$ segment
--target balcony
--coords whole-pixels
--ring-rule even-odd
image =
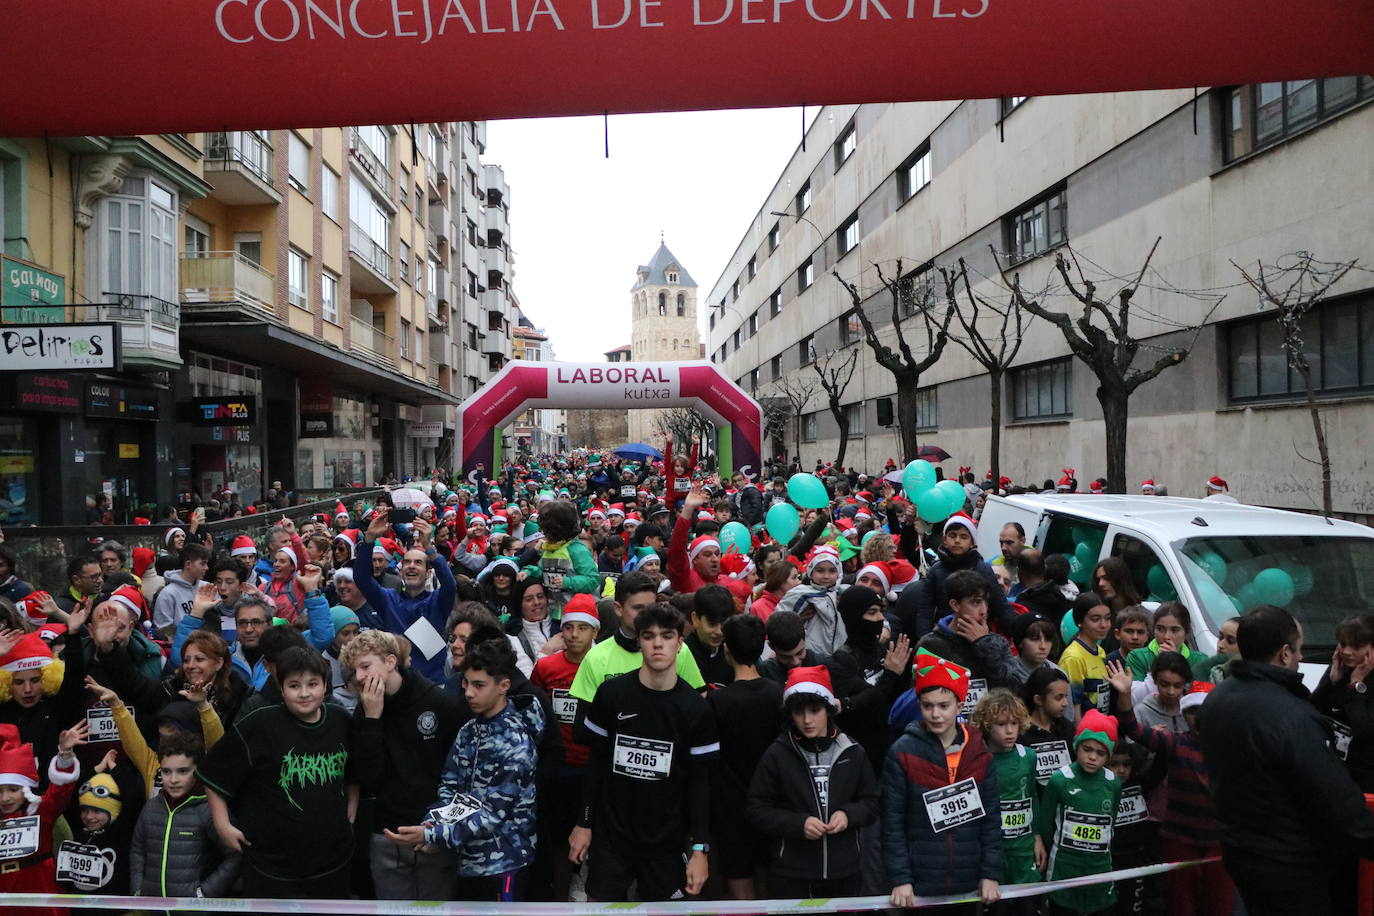
[[[273,148],[267,136],[253,131],[206,133],[206,152],[204,160],[204,176],[214,187],[214,198],[232,206],[280,204],[281,196],[273,181]]]
[[[374,189],[394,211],[395,190],[390,166],[365,143],[356,129],[351,129],[349,135],[349,149],[351,161],[358,165],[360,173],[372,184]]]
[[[509,193],[502,167],[494,165],[485,165],[481,183],[486,188],[485,201],[487,206],[498,206],[508,199]]]
[[[203,306],[225,304],[245,304],[272,312],[274,305],[274,277],[251,260],[235,252],[202,252],[183,255],[180,264],[180,294],[183,308],[201,310]]]
[[[351,348],[382,363],[395,369],[394,354],[394,338],[379,329],[355,316],[351,316]]]
[[[373,295],[395,293],[397,288],[393,280],[393,266],[391,254],[384,245],[377,242],[357,223],[350,222],[350,261],[354,268],[351,272],[352,290],[357,293]]]
[[[432,330],[429,335],[429,361],[432,368],[436,369],[441,366],[452,366],[457,365],[454,356],[453,338],[447,329],[439,330]]]
[[[481,352],[489,356],[494,355],[499,355],[508,360],[511,358],[511,343],[510,338],[504,330],[484,330],[481,335]]]
[[[478,297],[479,309],[491,315],[493,314],[504,320],[506,312],[506,300],[503,289],[488,289],[480,292]]]
[[[504,247],[484,248],[482,255],[482,260],[484,264],[484,269],[488,275],[495,273],[504,277],[509,270]]]
[[[102,294],[111,301],[76,308],[82,322],[113,322],[119,327],[121,360],[125,367],[174,369],[182,365],[179,350],[180,311],[177,304],[153,296],[109,292]]]
[[[498,242],[504,240],[509,231],[506,210],[502,207],[487,207],[484,214],[484,224],[490,244],[492,233],[496,233]]]

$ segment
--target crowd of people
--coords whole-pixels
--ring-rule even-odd
[[[1264,606],[1223,624],[1216,655],[1197,650],[1189,607],[1175,600],[1146,609],[1122,560],[1102,559],[1083,583],[1068,581],[1066,557],[1042,555],[1014,523],[999,531],[1000,553],[984,558],[976,544],[986,494],[1024,489],[965,476],[965,509],[931,527],[887,476],[819,467],[830,505],[805,511],[795,537],[775,542],[763,518],[788,496],[787,479],[722,478],[669,447],[666,463],[630,463],[591,453],[532,460],[431,487],[432,502],[339,506],[336,513],[219,543],[191,520],[170,526],[156,556],[134,556],[111,540],[70,561],[63,584],[27,583],[12,551],[0,553],[0,892],[486,901],[885,896],[899,909],[927,896],[962,895],[997,912],[1228,914],[1243,904],[1252,913],[1332,912],[1353,872],[1345,857],[1374,846],[1374,819],[1359,802],[1359,788],[1374,790],[1374,618],[1352,618],[1336,632],[1341,647],[1314,698],[1294,682],[1303,634],[1286,611]],[[1002,900],[1000,888],[1222,856],[1226,861]],[[1070,470],[1054,489],[1078,490]]]

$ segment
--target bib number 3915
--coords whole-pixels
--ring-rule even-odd
[[[976,782],[971,777],[944,787],[928,791],[922,796],[932,828],[937,833],[982,817],[985,813]]]

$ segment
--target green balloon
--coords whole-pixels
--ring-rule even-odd
[[[1091,573],[1091,566],[1083,563],[1075,556],[1069,557],[1069,576],[1070,580],[1078,584],[1082,584],[1086,583]]]
[[[1077,544],[1074,552],[1074,556],[1082,565],[1086,566],[1094,563],[1098,557],[1099,549],[1094,547],[1094,545],[1088,541],[1082,541]]]
[[[1060,622],[1061,635],[1065,644],[1070,643],[1074,638],[1079,630],[1078,624],[1074,621],[1071,613],[1065,613]]]
[[[788,496],[791,501],[800,507],[808,509],[821,509],[829,506],[829,496],[823,483],[813,474],[801,472],[790,477],[787,486]]]
[[[1254,592],[1260,603],[1284,607],[1291,603],[1295,596],[1295,583],[1289,573],[1279,568],[1268,568],[1256,575],[1252,583]]]
[[[921,493],[936,485],[936,478],[934,467],[931,463],[918,459],[909,463],[904,470],[902,476],[903,486],[908,494],[916,494]]]
[[[800,526],[800,516],[795,507],[787,503],[779,503],[772,506],[766,514],[765,523],[767,532],[779,543],[784,545],[790,542]]]
[[[1147,574],[1147,585],[1152,596],[1159,596],[1159,600],[1168,601],[1177,599],[1178,594],[1166,569],[1159,563],[1150,568]]]
[[[1260,604],[1266,603],[1259,596],[1253,581],[1242,586],[1238,591],[1236,597],[1241,608],[1245,611],[1249,610]]]
[[[720,534],[720,541],[723,552],[728,552],[732,549],[741,554],[748,554],[752,547],[752,539],[748,528],[740,522],[732,521],[721,527]]]
[[[1211,551],[1207,551],[1191,559],[1205,571],[1212,581],[1219,585],[1225,582],[1227,572],[1227,565],[1225,559],[1218,553]]]
[[[967,499],[967,495],[962,485],[955,481],[946,479],[941,481],[935,485],[934,489],[943,495],[946,518],[962,510]]]
[[[1227,597],[1237,613],[1238,614],[1244,613],[1246,609],[1240,599],[1235,596],[1227,595]]]
[[[921,493],[917,498],[917,508],[920,519],[933,524],[946,520],[952,513],[948,508],[944,494],[932,487]]]

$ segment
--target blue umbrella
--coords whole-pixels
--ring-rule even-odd
[[[649,445],[641,443],[629,443],[615,450],[613,454],[621,458],[645,460],[649,459],[658,460],[663,459],[663,454],[655,448]]]

